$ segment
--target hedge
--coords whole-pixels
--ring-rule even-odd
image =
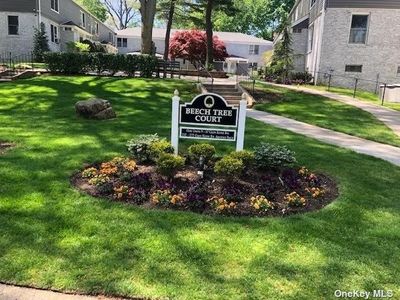
[[[117,54],[95,53],[88,53],[48,52],[44,54],[44,61],[47,65],[50,72],[54,73],[69,74],[83,74],[91,71],[101,73],[108,70],[113,75],[120,71],[126,72],[130,76],[134,76],[135,72],[139,71],[141,77],[152,77],[153,72],[155,72],[157,67],[158,61],[155,56],[145,55],[127,55]]]

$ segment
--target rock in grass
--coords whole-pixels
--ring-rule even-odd
[[[84,101],[80,101],[75,104],[75,108],[78,115],[85,118],[92,119],[97,119],[102,120],[116,118],[116,114],[111,106],[110,102],[106,100],[102,99],[91,99]]]

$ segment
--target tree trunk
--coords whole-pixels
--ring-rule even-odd
[[[142,41],[141,50],[142,54],[152,54],[152,33],[155,14],[156,8],[156,0],[140,0],[140,10],[142,22],[142,28],[141,37]]]
[[[164,60],[168,60],[169,54],[170,35],[172,26],[176,0],[170,0],[170,6],[167,24],[166,31],[165,41]]]
[[[212,16],[213,4],[214,6],[213,0],[208,0],[207,3],[205,19],[206,17],[206,37],[207,43],[206,64],[207,69],[208,67],[213,65],[213,33]]]

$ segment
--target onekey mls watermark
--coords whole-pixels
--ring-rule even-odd
[[[340,298],[367,299],[389,299],[394,297],[394,294],[392,290],[374,290],[370,291],[360,290],[352,290],[348,291],[340,290],[335,290],[334,295],[336,298]]]

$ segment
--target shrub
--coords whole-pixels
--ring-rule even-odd
[[[255,162],[258,167],[262,169],[266,169],[270,168],[275,169],[280,168],[291,165],[297,161],[294,156],[294,152],[283,146],[279,146],[266,143],[261,143],[261,145],[254,148],[255,152]]]
[[[313,80],[313,76],[310,73],[306,72],[293,72],[295,73],[291,73],[290,77],[292,81],[297,82],[295,83],[303,84],[311,82]]]
[[[44,61],[47,65],[48,69],[53,73],[72,74],[79,74],[84,73],[88,71],[92,65],[93,60],[91,55],[87,53],[66,53],[48,52],[44,54]]]
[[[195,144],[191,145],[188,149],[189,154],[192,160],[197,164],[199,161],[201,156],[204,157],[205,161],[206,162],[210,160],[214,156],[216,151],[214,146],[206,143],[202,143],[204,144]]]
[[[243,163],[241,160],[228,156],[226,156],[216,163],[214,169],[215,173],[221,176],[225,177],[229,179],[240,176],[243,171],[244,167]]]
[[[254,157],[255,159],[254,152],[246,150],[241,150],[243,151],[238,151],[230,153],[229,156],[233,158],[241,160],[243,163],[245,168],[247,168],[251,166],[254,162]]]
[[[140,162],[143,162],[150,161],[151,153],[151,144],[160,140],[157,134],[153,134],[155,135],[140,135],[133,139],[127,142],[128,151],[130,152],[134,159],[135,159]]]
[[[68,52],[77,53],[86,53],[90,52],[90,45],[86,44],[88,43],[74,42],[69,42],[65,45],[67,46],[67,50]]]
[[[273,208],[273,206],[272,204],[265,196],[261,195],[256,195],[258,196],[251,197],[250,202],[251,207],[256,210],[259,211],[263,211],[265,212]]]
[[[183,157],[172,154],[167,153],[163,153],[159,158],[157,161],[157,169],[159,173],[168,177],[173,177],[176,173],[179,170],[183,167],[185,163],[185,159]]]
[[[306,200],[305,198],[300,196],[297,192],[293,192],[289,194],[287,194],[284,198],[284,199],[289,207],[301,207],[306,205]]]
[[[81,49],[76,50],[76,45],[84,45],[81,47],[89,47],[89,45],[81,43],[78,44],[74,43],[74,48],[73,52],[63,52],[59,53],[53,52],[46,52],[44,55],[44,62],[48,65],[48,69],[53,73],[72,74],[77,74],[84,73],[88,71],[95,71],[99,73],[106,71],[108,71],[113,75],[120,71],[125,71],[129,76],[133,76],[136,71],[140,71],[140,77],[151,77],[157,66],[158,62],[156,56],[140,55],[136,56],[117,54],[93,53],[82,53]]]
[[[150,142],[149,153],[149,159],[152,161],[157,161],[162,154],[167,153],[171,154],[174,152],[174,148],[172,146],[170,142],[169,143],[166,139],[162,139],[160,140],[155,141],[151,143]]]

